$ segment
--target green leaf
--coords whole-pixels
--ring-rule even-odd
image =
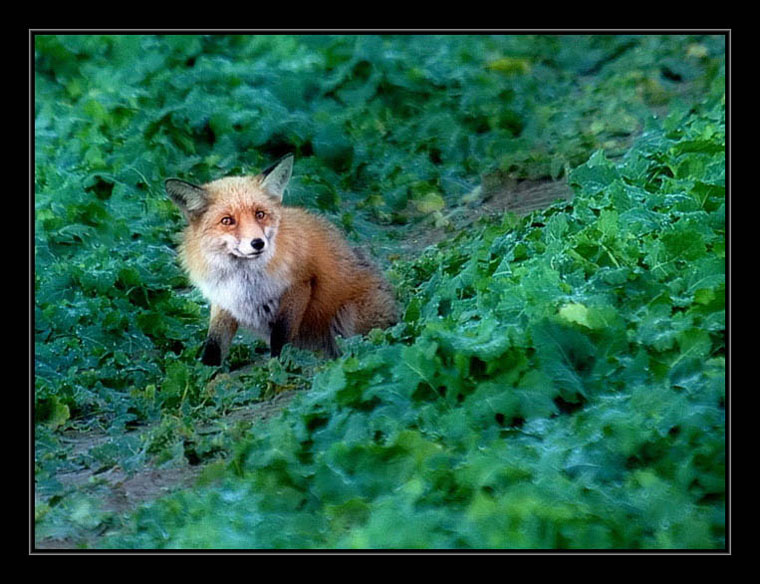
[[[588,309],[585,305],[578,303],[567,303],[559,309],[559,316],[566,321],[569,322],[578,324],[588,328],[592,328],[588,318]]]
[[[600,150],[593,153],[585,165],[580,166],[572,171],[569,178],[570,183],[579,185],[584,193],[594,196],[612,185],[619,176],[618,172],[614,165],[605,157],[604,152]]]
[[[422,213],[427,214],[442,210],[445,206],[445,202],[439,193],[430,191],[415,199],[414,204],[418,211]]]
[[[433,379],[436,369],[436,360],[435,356],[438,346],[435,342],[427,342],[401,348],[401,359],[392,369],[395,379],[403,382],[405,394],[411,396],[420,383],[434,391]]]
[[[712,348],[712,341],[709,334],[705,331],[700,329],[688,329],[678,334],[676,338],[681,352],[674,363],[674,365],[685,359],[704,360],[709,356]]]
[[[47,413],[45,420],[46,424],[52,429],[56,429],[65,424],[70,419],[70,411],[69,406],[65,404],[56,396],[52,396],[49,401],[45,409]]]
[[[542,370],[564,397],[570,401],[575,401],[580,396],[586,396],[586,391],[583,379],[579,372],[580,368],[587,369],[592,361],[595,349],[586,336],[565,326],[561,326],[548,321],[544,321],[531,326],[531,332],[534,346],[540,362]]]

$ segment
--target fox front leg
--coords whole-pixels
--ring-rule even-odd
[[[278,313],[273,323],[270,338],[270,349],[272,357],[279,357],[283,347],[286,343],[295,341],[300,332],[303,317],[312,295],[312,286],[310,281],[305,281],[297,284],[288,289],[281,298]]]
[[[230,345],[238,327],[238,323],[231,314],[219,307],[212,304],[211,309],[209,328],[207,338],[203,346],[201,358],[202,363],[209,366],[217,366],[221,365],[229,350]]]

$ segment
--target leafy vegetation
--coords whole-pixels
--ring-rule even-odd
[[[299,548],[722,548],[725,544],[725,109],[723,37],[649,36],[264,37],[42,36],[35,38],[35,307],[36,533],[38,540],[100,534],[100,547]],[[343,343],[344,356],[331,362],[291,349],[281,361],[258,358],[255,343],[240,343],[233,352],[232,368],[254,361],[254,367],[230,374],[202,366],[196,359],[205,331],[205,309],[177,267],[172,242],[182,218],[161,191],[162,179],[173,174],[199,181],[259,168],[289,149],[299,156],[289,203],[320,209],[382,258],[405,310],[402,323]],[[149,465],[199,465],[211,462],[200,484],[144,506],[128,516],[109,513],[60,479],[63,472],[78,468],[135,472]],[[461,222],[481,205],[472,177],[493,172],[513,180],[563,178],[573,187],[575,197],[520,219],[512,215]],[[225,425],[225,416],[293,388],[301,391],[281,414],[266,423]],[[451,231],[445,240],[406,258],[397,245],[419,228]],[[104,430],[109,440],[81,455],[67,452],[65,432],[90,433]]]

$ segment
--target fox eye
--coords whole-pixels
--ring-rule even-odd
[[[263,219],[266,215],[266,213],[264,211],[258,210],[255,215],[258,220],[259,220]]]
[[[221,222],[222,224],[227,226],[234,225],[235,223],[235,219],[229,216],[226,216],[222,218]]]

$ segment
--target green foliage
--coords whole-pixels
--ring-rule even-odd
[[[234,465],[239,476],[213,488],[184,493],[143,510],[133,518],[134,536],[110,540],[110,545],[163,547],[618,548],[709,548],[722,546],[724,479],[724,203],[721,190],[699,195],[702,176],[690,174],[673,197],[674,179],[667,170],[680,163],[684,142],[702,137],[700,150],[710,151],[703,169],[718,164],[723,156],[722,103],[700,116],[681,119],[678,138],[667,132],[648,136],[615,164],[599,153],[571,174],[577,197],[516,224],[507,219],[428,250],[421,259],[395,267],[415,288],[419,304],[387,336],[407,340],[378,347],[364,344],[318,374],[311,389],[283,415],[237,446]],[[427,279],[417,279],[419,268],[431,262],[438,267]],[[706,119],[713,120],[708,139],[700,127]],[[715,174],[707,185],[722,186],[723,178]],[[642,229],[641,217],[657,225]]]
[[[725,546],[725,147],[723,41],[720,37],[519,36],[458,37],[190,36],[35,37],[35,411],[37,422],[38,523],[42,534],[110,526],[101,547],[209,548],[718,548]],[[203,339],[205,312],[175,263],[172,235],[182,219],[161,191],[161,179],[173,174],[199,181],[257,168],[287,150],[296,150],[300,160],[289,201],[331,213],[362,239],[379,241],[383,223],[403,229],[420,215],[442,215],[472,188],[470,176],[497,169],[516,179],[567,176],[576,197],[520,220],[510,215],[480,222],[388,270],[405,311],[396,327],[343,342],[344,356],[326,364],[295,350],[239,376],[218,375],[195,360]],[[218,480],[157,501],[118,521],[62,489],[55,472],[71,464],[59,442],[59,431],[94,421],[110,428],[111,442],[88,453],[90,466],[136,469],[150,457],[167,465],[227,458]],[[207,436],[197,426],[281,391],[308,387],[270,423]],[[236,348],[234,366],[256,359],[249,348]],[[155,423],[139,440],[126,431],[146,422]],[[669,114],[659,121],[650,112],[667,105]]]

